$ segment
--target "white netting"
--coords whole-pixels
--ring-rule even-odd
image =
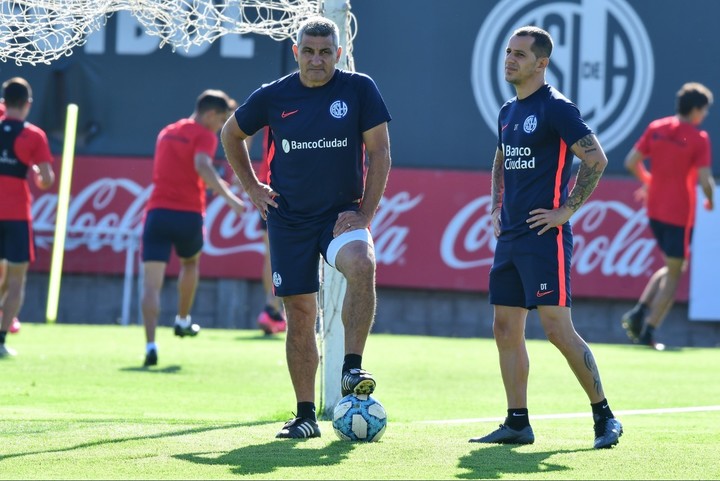
[[[180,48],[187,50],[192,46],[212,42],[224,35],[253,33],[268,36],[276,40],[291,39],[300,23],[309,15],[325,14],[326,3],[337,4],[331,9],[342,14],[340,27],[346,34],[347,55],[351,58],[351,47],[354,34],[354,18],[349,10],[349,0],[335,0],[331,2],[320,0],[1,0],[0,5],[0,61],[14,60],[18,64],[49,63],[61,57],[71,55],[73,49],[85,43],[87,35],[102,28],[111,14],[120,11],[129,11],[143,26],[147,34],[161,37],[161,47],[168,43],[173,50]]]

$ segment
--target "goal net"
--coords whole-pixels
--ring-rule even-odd
[[[140,23],[148,35],[160,37],[160,47],[168,45],[174,50],[210,43],[227,34],[259,34],[278,40],[291,39],[300,23],[308,16],[321,14],[335,21],[347,37],[341,42],[347,49],[348,59],[352,58],[351,54],[355,18],[350,12],[349,0],[50,0],[1,0],[0,5],[0,61],[14,60],[18,65],[43,63],[48,64],[62,57],[71,55],[75,48],[84,44],[89,34],[101,29],[112,14],[118,11],[129,11]]]
[[[343,53],[339,66],[347,70],[354,70],[352,47],[356,29],[356,20],[350,9],[350,0],[0,0],[0,62],[14,61],[18,65],[49,64],[63,57],[72,55],[73,50],[83,45],[90,34],[104,27],[112,14],[119,11],[129,11],[140,23],[148,35],[159,37],[161,47],[168,45],[173,51],[213,42],[223,36],[230,34],[259,34],[278,40],[292,39],[302,21],[309,16],[320,14],[334,21],[340,29],[340,43]],[[317,332],[321,353],[319,412],[326,418],[340,399],[340,373],[344,352],[344,331],[341,318],[341,310],[345,289],[345,278],[332,267],[321,261],[320,272],[323,280],[319,300]]]

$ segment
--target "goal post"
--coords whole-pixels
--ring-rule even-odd
[[[341,398],[341,371],[344,358],[344,326],[342,320],[342,305],[346,290],[346,280],[338,270],[321,260],[321,291],[319,297],[320,308],[319,313],[318,331],[321,360],[320,365],[320,395],[318,413],[322,419],[332,419],[333,410]],[[351,14],[350,0],[326,0],[322,3],[320,13],[337,24],[339,31],[339,45],[342,49],[339,68],[354,71],[354,60],[352,54],[352,45],[355,17]]]

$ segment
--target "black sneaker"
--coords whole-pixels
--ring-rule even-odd
[[[308,418],[302,418],[296,417],[286,422],[281,430],[277,433],[276,438],[292,438],[296,439],[321,437],[321,432],[316,421]]]
[[[603,418],[594,424],[595,437],[594,444],[594,448],[597,449],[610,448],[619,443],[619,438],[623,433],[622,425],[616,418]]]
[[[372,376],[372,374],[362,369],[355,368],[342,372],[341,387],[343,397],[353,393],[359,395],[369,395],[373,393],[376,387],[376,383]]]
[[[643,326],[644,318],[642,310],[634,308],[622,315],[622,325],[626,331],[628,337],[633,343],[638,343]]]
[[[184,327],[178,324],[174,324],[174,332],[175,336],[182,337],[188,336],[193,337],[199,333],[200,329],[199,325],[193,323],[186,327]]]
[[[145,367],[157,365],[158,361],[157,351],[155,349],[151,349],[148,353],[147,351],[145,358],[143,366]]]
[[[471,438],[468,442],[479,443],[515,444],[533,444],[535,439],[531,426],[527,426],[520,430],[515,430],[503,424],[500,424],[498,429],[483,437],[475,438]]]

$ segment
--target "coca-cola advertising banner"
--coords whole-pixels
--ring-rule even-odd
[[[377,278],[379,286],[481,292],[488,290],[488,274],[492,263],[495,244],[490,215],[490,172],[428,170],[397,168],[392,170],[386,192],[372,225],[378,267]],[[124,274],[128,259],[138,262],[144,207],[152,188],[151,180],[152,160],[147,158],[78,157],[75,162],[69,209],[64,272]],[[605,177],[589,200],[572,218],[575,246],[572,271],[573,295],[580,297],[634,299],[640,295],[650,275],[663,263],[648,227],[644,208],[633,196],[640,184],[630,179],[616,179]],[[218,197],[209,198],[205,221],[206,239],[201,262],[201,274],[205,277],[260,279],[264,250],[259,215],[249,201],[246,213],[239,217]],[[33,211],[37,259],[31,268],[36,271],[48,271],[57,203],[57,191],[34,191]],[[684,276],[678,299],[688,299],[688,277]],[[170,274],[177,271],[177,262],[174,258],[169,267]]]

